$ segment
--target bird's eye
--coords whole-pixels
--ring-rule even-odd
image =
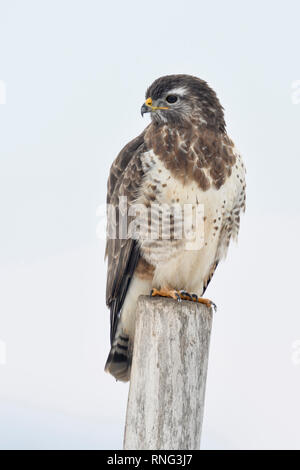
[[[169,95],[166,97],[166,101],[169,103],[175,103],[177,100],[178,99],[176,95]]]

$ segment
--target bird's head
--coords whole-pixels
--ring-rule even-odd
[[[155,80],[147,90],[145,103],[142,105],[141,114],[150,112],[152,120],[158,124],[179,124],[191,120],[200,124],[224,132],[225,130],[225,125],[223,109],[218,99],[216,94],[208,85],[205,81],[193,76],[187,75],[168,75]]]

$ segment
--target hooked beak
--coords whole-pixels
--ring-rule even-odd
[[[144,103],[141,108],[141,112],[142,118],[144,114],[149,112],[151,111],[151,107],[146,105],[145,103]]]

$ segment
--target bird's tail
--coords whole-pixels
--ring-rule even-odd
[[[129,337],[124,335],[119,335],[114,341],[107,359],[105,367],[105,371],[109,373],[114,376],[117,380],[121,381],[126,382],[130,380],[131,363],[132,355],[129,346]]]

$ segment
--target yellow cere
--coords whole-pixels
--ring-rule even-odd
[[[152,106],[152,98],[150,97],[146,99],[145,104],[150,107],[151,107],[152,110],[169,109],[168,107],[158,107]]]

